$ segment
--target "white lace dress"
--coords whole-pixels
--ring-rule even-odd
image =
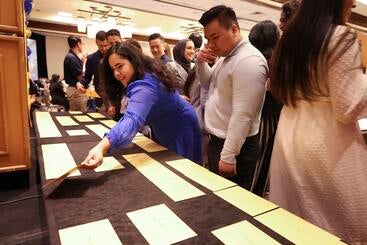
[[[357,124],[357,119],[367,116],[367,76],[358,68],[361,64],[361,59],[359,46],[357,40],[352,47],[343,54],[329,71],[329,77],[325,84],[328,88],[330,96],[317,102],[299,101],[297,108],[283,107],[278,127],[271,161],[270,184],[270,197],[271,201],[316,225],[334,234],[349,243],[367,243],[367,149]],[[338,27],[332,38],[332,44],[340,37],[340,33],[345,31],[345,27]]]

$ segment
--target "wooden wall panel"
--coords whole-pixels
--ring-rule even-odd
[[[0,32],[9,32],[16,33],[20,35],[24,34],[24,18],[23,7],[24,1],[22,0],[1,0],[0,7]]]
[[[0,96],[0,156],[0,171],[6,171],[29,168],[30,164],[29,133],[27,106],[27,90],[26,71],[25,48],[25,39],[21,37],[0,36]]]
[[[5,61],[3,55],[0,54],[0,114],[0,155],[5,155],[9,154],[8,149],[8,145],[7,136],[8,134],[6,130],[5,123],[6,114],[7,114],[5,103],[5,82],[4,71],[5,66],[4,61]]]

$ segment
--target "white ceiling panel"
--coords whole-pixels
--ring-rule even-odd
[[[193,26],[201,27],[198,21],[204,11],[218,4],[224,4],[233,7],[239,19],[240,26],[243,31],[247,31],[251,29],[253,25],[262,20],[271,20],[277,24],[279,19],[280,12],[279,8],[280,4],[269,0],[229,0],[225,1],[205,0],[64,0],[60,1],[54,0],[36,0],[34,8],[30,16],[31,20],[77,25],[77,17],[81,15],[78,9],[88,10],[91,6],[102,8],[106,5],[111,5],[113,9],[121,12],[123,16],[132,19],[124,21],[133,27],[134,33],[148,35],[150,30],[157,30],[167,37],[179,39],[182,35],[186,35],[185,31],[188,27]],[[357,7],[354,11],[365,16],[367,15],[367,5],[358,2]],[[59,11],[67,12],[73,15],[68,18],[64,18],[58,15]],[[94,16],[83,14],[83,17],[90,19]]]

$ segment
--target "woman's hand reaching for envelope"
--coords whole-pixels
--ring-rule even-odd
[[[103,163],[103,156],[109,149],[111,145],[107,137],[104,137],[98,144],[89,151],[88,155],[82,164],[83,164],[83,168],[89,169],[93,169],[98,167],[99,166]]]

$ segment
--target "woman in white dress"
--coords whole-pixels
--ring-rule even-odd
[[[360,49],[355,32],[345,25],[355,1],[351,0],[303,0],[300,9],[285,31],[273,56],[271,78],[271,88],[273,95],[284,103],[279,122],[271,161],[270,184],[270,200],[284,208],[339,237],[348,243],[367,243],[367,148],[357,125],[357,120],[367,116],[367,76],[363,74]]]

